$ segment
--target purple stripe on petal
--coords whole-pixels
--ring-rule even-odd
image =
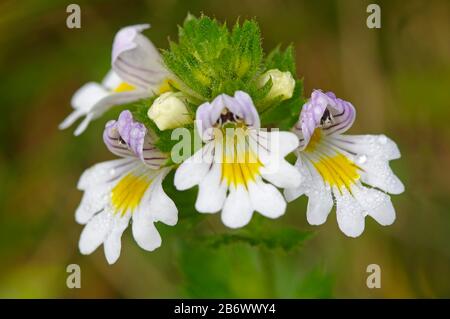
[[[131,84],[146,89],[152,89],[160,83],[169,74],[164,66],[160,55],[158,51],[155,47],[141,32],[150,27],[147,23],[142,25],[129,26],[122,29],[116,34],[113,45],[112,56],[112,68],[122,79]]]
[[[354,121],[356,114],[355,110],[352,104],[339,98],[337,98],[333,92],[328,92],[324,93],[320,90],[314,90],[309,101],[303,105],[299,120],[299,122],[294,126],[294,130],[301,139],[300,148],[304,148],[308,144],[310,139],[316,128],[321,128],[324,134],[330,135],[343,133],[351,127]]]
[[[158,165],[162,165],[167,158],[167,156],[158,150],[153,144],[145,126],[141,123],[134,121],[133,117],[130,111],[126,110],[121,113],[117,121],[109,121],[106,126],[103,135],[105,144],[112,153],[122,157],[137,157],[145,163],[153,166]],[[159,160],[156,164],[154,160]]]
[[[226,94],[222,94],[216,97],[211,103],[206,102],[199,106],[196,115],[196,126],[204,141],[209,141],[212,137],[212,128],[218,123],[224,109],[226,109],[234,115],[236,119],[243,121],[249,127],[256,128],[260,128],[260,121],[259,116],[251,98],[248,94],[242,91],[236,91],[233,97]]]

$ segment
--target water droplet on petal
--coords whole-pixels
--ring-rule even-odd
[[[358,155],[356,158],[357,165],[358,164],[364,164],[367,160],[367,156],[365,155]]]

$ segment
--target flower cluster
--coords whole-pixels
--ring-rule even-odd
[[[248,225],[254,212],[273,219],[283,216],[288,202],[304,194],[308,197],[307,220],[312,225],[323,224],[335,203],[338,226],[347,236],[356,237],[363,233],[365,216],[369,215],[381,225],[393,224],[395,212],[388,194],[400,194],[405,188],[390,168],[388,162],[401,156],[396,144],[384,135],[343,135],[354,123],[356,111],[351,103],[338,98],[331,92],[313,91],[310,99],[305,102],[302,96],[302,82],[296,76],[292,47],[283,52],[277,49],[265,57],[261,49],[259,29],[255,21],[236,24],[232,30],[207,17],[196,18],[189,15],[180,31],[179,43],[170,43],[170,50],[160,52],[142,32],[150,25],[138,25],[122,28],[115,37],[112,50],[112,69],[101,83],[88,83],[77,91],[72,100],[73,111],[59,126],[64,129],[83,117],[74,134],[80,135],[92,120],[98,118],[115,105],[123,108],[119,117],[106,124],[103,134],[104,145],[120,159],[96,164],[83,173],[78,184],[84,195],[76,213],[76,222],[85,225],[78,245],[82,254],[90,254],[103,244],[107,261],[112,264],[120,255],[122,234],[132,220],[132,233],[139,246],[150,252],[161,245],[161,237],[155,225],[158,221],[171,226],[178,223],[177,194],[166,195],[162,185],[164,178],[173,170],[175,188],[180,191],[199,186],[194,208],[201,213],[220,213],[223,224],[231,229]],[[173,160],[173,132],[180,129],[200,136],[200,144],[180,162]],[[298,157],[292,165],[286,158],[291,153]]]

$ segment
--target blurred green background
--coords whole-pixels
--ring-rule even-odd
[[[2,0],[0,4],[0,182],[0,297],[284,297],[288,298],[307,297],[450,297],[450,31],[450,1],[375,1],[381,6],[382,28],[378,30],[366,28],[366,7],[371,1],[346,0],[294,1],[244,0],[232,1],[174,0],[120,1],[78,0],[82,13],[81,29],[68,29],[65,24],[69,1],[31,0],[24,1]],[[308,226],[305,215],[306,201],[301,199],[292,204],[285,216],[275,221],[256,218],[249,227],[265,236],[267,230],[283,231],[286,227],[315,233],[299,246],[290,250],[232,241],[211,244],[211,236],[234,233],[222,227],[218,215],[187,219],[192,209],[189,202],[179,206],[181,220],[178,227],[157,227],[163,231],[163,246],[152,254],[141,250],[133,240],[129,230],[124,233],[121,258],[114,266],[108,266],[100,249],[90,256],[81,256],[76,247],[82,227],[74,222],[74,212],[83,194],[76,189],[77,180],[83,170],[97,162],[115,158],[104,147],[101,137],[102,128],[111,115],[98,120],[80,137],[72,136],[73,128],[58,132],[57,125],[70,111],[70,98],[74,91],[88,80],[100,80],[109,69],[111,44],[116,31],[125,25],[150,22],[153,27],[146,33],[159,48],[167,48],[168,38],[176,39],[177,28],[188,12],[195,14],[204,13],[233,24],[237,18],[255,18],[260,22],[266,52],[279,43],[295,45],[299,75],[304,76],[305,96],[315,88],[333,91],[356,106],[358,115],[351,134],[385,133],[398,143],[403,156],[391,165],[406,185],[406,193],[392,198],[398,215],[394,226],[381,227],[368,217],[364,234],[358,239],[347,238],[338,229],[333,211],[325,225],[318,227]],[[67,289],[66,284],[66,265],[78,263],[82,270],[81,289]],[[381,289],[368,289],[366,267],[373,262],[382,266]]]

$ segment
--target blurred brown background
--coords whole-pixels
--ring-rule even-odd
[[[0,297],[316,297],[450,297],[450,125],[450,1],[394,1],[324,0],[318,1],[220,0],[77,1],[82,11],[81,29],[68,29],[65,24],[69,1],[31,0],[24,1],[2,0],[0,4],[0,148]],[[260,24],[266,52],[279,43],[295,45],[299,75],[304,77],[306,96],[315,88],[333,91],[356,106],[358,115],[351,134],[385,133],[397,142],[403,156],[391,165],[406,185],[406,193],[392,198],[398,214],[394,226],[385,228],[368,219],[365,233],[358,239],[347,238],[338,230],[334,212],[323,227],[307,226],[305,215],[306,200],[298,200],[275,225],[294,225],[300,229],[315,230],[315,236],[294,252],[273,251],[241,244],[214,249],[184,243],[183,234],[168,229],[164,234],[163,247],[151,254],[138,248],[128,230],[123,238],[122,256],[116,265],[108,266],[100,249],[91,256],[81,256],[76,248],[81,227],[75,223],[73,214],[81,196],[75,185],[82,171],[97,162],[114,158],[102,144],[101,133],[108,116],[98,120],[80,137],[72,136],[73,128],[62,132],[57,130],[58,123],[71,111],[69,103],[73,91],[89,80],[99,81],[109,69],[111,43],[116,31],[125,25],[150,22],[153,28],[146,33],[159,48],[167,48],[167,37],[176,39],[177,27],[189,12],[197,15],[201,12],[232,24],[238,18],[256,18]],[[366,266],[372,263],[380,264],[382,271],[382,288],[370,290],[366,286]],[[70,290],[66,286],[66,265],[78,263],[82,270],[82,288]],[[371,1],[381,5],[382,29],[368,29],[366,7]],[[205,216],[217,232],[225,232],[217,216]]]

